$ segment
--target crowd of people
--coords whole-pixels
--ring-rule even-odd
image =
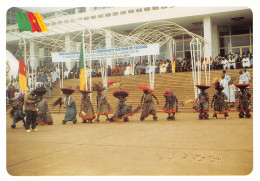
[[[37,131],[36,124],[52,124],[53,121],[48,108],[47,98],[51,97],[51,90],[53,85],[62,78],[62,71],[61,66],[51,64],[38,67],[36,71],[29,67],[28,86],[28,92],[24,94],[19,88],[19,80],[13,78],[6,88],[6,92],[7,102],[14,108],[12,109],[13,121],[12,128],[15,128],[15,124],[20,120],[23,121],[27,132],[29,132],[30,125],[33,130]],[[252,54],[249,53],[240,55],[239,53],[233,54],[223,57],[218,56],[213,60],[208,61],[206,58],[201,61],[201,69],[223,70],[222,74],[217,81],[219,83],[215,85],[217,92],[213,97],[211,107],[214,103],[214,113],[213,117],[217,119],[217,114],[224,114],[227,119],[229,107],[234,107],[235,99],[239,98],[239,105],[237,109],[240,110],[239,116],[243,117],[244,113],[248,118],[250,109],[250,95],[248,88],[236,86],[232,83],[236,78],[230,78],[225,71],[228,69],[234,69],[243,68],[239,73],[239,84],[249,85],[252,80],[246,68],[253,66],[253,61]],[[127,91],[115,92],[112,94],[119,99],[115,114],[110,119],[108,116],[113,110],[107,100],[105,95],[101,93],[104,90],[102,86],[97,87],[92,89],[97,91],[97,108],[96,112],[97,116],[96,122],[100,122],[99,115],[105,115],[107,120],[112,122],[122,119],[129,121],[128,117],[132,115],[142,108],[140,120],[142,121],[151,114],[154,120],[157,120],[155,107],[153,102],[153,98],[159,103],[155,95],[153,94],[151,89],[144,86],[139,87],[144,91],[141,101],[141,106],[133,110],[131,106],[125,104],[125,99],[129,94]],[[136,75],[151,73],[152,70],[156,73],[167,73],[172,71],[172,66],[171,62],[168,58],[166,61],[160,60],[155,62],[155,66],[150,67],[146,61],[141,62],[137,62],[133,69],[128,62],[116,64],[113,70],[109,65],[107,70],[108,76],[114,76],[131,75],[133,70]],[[200,113],[199,118],[203,118],[208,119],[209,103],[208,94],[204,91],[210,87],[200,86],[201,92],[198,96],[193,107],[196,111]],[[168,120],[174,120],[178,107],[178,97],[170,90],[166,90],[164,94],[166,102],[163,108],[164,112],[168,113]],[[95,117],[94,109],[88,96],[88,92],[81,90],[83,96],[81,103],[80,118],[81,116],[84,122],[91,122]],[[63,101],[66,111],[65,119],[63,120],[63,124],[69,121],[77,122],[76,117],[77,112],[75,102],[69,94],[65,90],[65,100]],[[176,60],[176,72],[191,71],[191,59],[185,59],[183,60]],[[64,65],[63,72],[64,79],[79,78],[79,70],[76,64],[70,71]],[[91,72],[93,77],[98,77],[102,76],[102,72],[101,65],[94,63]],[[23,104],[25,108],[25,114],[23,111]],[[42,97],[46,92],[46,98]],[[196,69],[199,65],[195,63]],[[23,119],[26,115],[26,121]],[[87,70],[90,72],[87,66]]]
[[[224,69],[221,76],[216,79],[214,85],[216,92],[213,96],[211,104],[209,102],[209,94],[205,91],[212,86],[204,85],[195,85],[201,90],[194,102],[193,108],[199,113],[199,119],[209,119],[209,106],[214,109],[213,118],[216,119],[218,115],[223,114],[225,118],[229,118],[230,107],[234,107],[235,99],[238,98],[239,102],[237,109],[240,118],[246,117],[250,118],[251,93],[249,91],[248,86],[252,80],[245,67],[241,73],[240,71],[239,84],[233,84],[234,78],[230,78]],[[119,100],[115,107],[114,115],[109,118],[109,114],[113,112],[113,110],[105,94],[101,92],[106,90],[101,82],[94,84],[93,91],[97,91],[97,95],[96,99],[97,103],[97,107],[95,111],[89,96],[90,91],[84,90],[78,90],[83,96],[81,100],[79,115],[83,121],[82,123],[91,123],[95,119],[96,122],[100,122],[100,116],[102,115],[106,116],[106,121],[113,122],[117,122],[121,120],[128,122],[130,117],[142,109],[140,117],[140,121],[144,121],[149,115],[152,115],[154,122],[158,120],[155,107],[154,98],[159,106],[159,102],[157,98],[153,93],[153,89],[146,86],[139,86],[137,87],[143,91],[140,106],[133,110],[131,105],[126,104],[126,97],[130,94],[124,90],[115,91],[111,94]],[[23,121],[26,132],[31,132],[30,128],[34,131],[38,131],[35,125],[42,124],[53,125],[53,119],[48,108],[47,100],[42,96],[48,91],[43,87],[35,89],[33,89],[26,94],[19,94],[18,97],[10,99],[10,103],[13,107],[12,111],[13,121],[12,128],[16,128],[16,123],[21,120]],[[54,106],[59,105],[66,109],[65,116],[61,123],[66,124],[69,120],[75,124],[77,123],[77,113],[76,102],[71,96],[76,90],[71,88],[60,88],[66,99],[59,98],[54,104]],[[178,111],[178,96],[171,90],[167,88],[164,92],[165,102],[162,108],[164,112],[168,114],[167,120],[175,120],[175,115]],[[25,109],[25,114],[23,111],[23,104]],[[24,119],[26,115],[26,120]]]

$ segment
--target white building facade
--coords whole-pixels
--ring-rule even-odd
[[[170,7],[129,7],[101,8],[77,7],[63,12],[59,11],[46,13],[40,13],[44,18],[44,22],[47,26],[50,32],[35,33],[27,32],[19,33],[17,24],[8,25],[6,28],[6,38],[7,49],[15,55],[18,49],[18,45],[21,39],[25,40],[29,57],[32,65],[40,65],[42,61],[51,61],[51,52],[79,52],[81,38],[78,34],[83,30],[87,28],[101,28],[116,32],[120,34],[127,35],[133,31],[137,27],[147,22],[168,21],[176,23],[193,33],[200,35],[204,38],[204,56],[208,58],[215,57],[220,54],[222,56],[237,52],[244,53],[248,52],[253,53],[253,31],[252,26],[253,18],[252,11],[245,7]],[[184,34],[181,34],[176,37],[176,57],[179,59],[190,58],[190,38]],[[160,47],[160,54],[158,58],[163,60],[168,59],[167,44]],[[113,48],[114,40],[107,35],[104,42],[100,48]],[[47,43],[43,44],[41,39],[50,39],[55,38],[57,45],[52,45]],[[71,69],[75,62],[67,62],[68,69]],[[114,67],[114,60],[107,60],[109,65]],[[58,43],[60,40],[60,46]]]

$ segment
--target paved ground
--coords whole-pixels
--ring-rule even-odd
[[[89,175],[245,175],[250,174],[253,168],[253,119],[239,119],[237,113],[231,113],[230,119],[204,120],[197,120],[197,113],[178,113],[176,117],[176,121],[166,121],[166,114],[159,114],[160,120],[156,122],[152,121],[152,116],[143,122],[138,121],[139,114],[131,117],[130,122],[107,123],[103,116],[100,123],[84,124],[80,121],[75,125],[69,122],[65,125],[60,124],[63,116],[57,115],[53,115],[55,121],[53,126],[48,125],[38,126],[39,132],[26,133],[23,128],[21,122],[18,123],[16,129],[10,129],[11,119],[7,118],[7,169],[8,173],[14,176],[34,176]]]

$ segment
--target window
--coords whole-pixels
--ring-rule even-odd
[[[220,47],[229,47],[230,45],[230,37],[223,37],[219,39],[220,41]]]
[[[249,34],[249,26],[247,25],[235,25],[237,26],[232,26],[231,29],[231,35],[247,34]]]
[[[249,35],[246,35],[242,36],[232,36],[231,39],[232,45],[233,47],[240,46],[249,46],[250,44],[250,37]]]

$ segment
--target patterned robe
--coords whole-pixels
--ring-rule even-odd
[[[101,94],[101,96],[98,96],[96,97],[98,106],[97,107],[97,112],[95,112],[99,115],[108,115],[108,114],[113,112],[113,111],[109,103],[107,102],[106,97],[104,94]]]
[[[81,99],[82,107],[80,113],[80,117],[84,120],[94,119],[95,117],[94,109],[89,97],[85,97],[87,98],[83,98]]]
[[[174,93],[170,96],[165,96],[166,101],[164,107],[163,106],[163,111],[166,113],[175,113],[176,111],[176,102],[178,99],[177,97]]]
[[[41,124],[45,124],[49,122],[53,122],[53,119],[49,111],[47,104],[47,100],[44,98],[39,102],[37,104],[38,110],[37,112],[36,123]]]
[[[155,106],[153,101],[151,92],[147,93],[149,94],[143,94],[143,100],[144,102],[142,106],[142,110],[141,117],[145,118],[149,116],[150,114],[155,116],[156,112]]]
[[[65,102],[64,100],[65,105],[68,105],[72,103],[72,105],[67,107],[66,110],[64,121],[77,121],[76,117],[77,113],[76,104],[72,97],[68,97],[70,98],[65,98]]]
[[[215,93],[213,97],[214,99],[214,113],[217,114],[227,114],[230,110],[228,106],[226,101],[224,100],[228,98],[226,94],[222,92],[218,93],[219,92]]]
[[[206,91],[205,93],[200,93],[198,96],[197,107],[198,105],[197,109],[194,109],[198,112],[201,113],[205,113],[209,112],[209,95]]]
[[[251,93],[246,90],[245,89],[244,93],[240,92],[238,94],[238,98],[241,102],[242,103],[238,105],[237,110],[239,112],[249,112],[250,110],[250,103]]]

